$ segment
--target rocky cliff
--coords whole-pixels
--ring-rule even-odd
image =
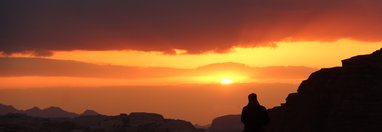
[[[281,106],[269,110],[271,118],[271,122],[266,131],[273,132],[337,132],[342,131],[351,132],[374,132],[382,130],[382,49],[371,54],[356,56],[342,61],[342,67],[326,68],[313,73],[308,79],[303,81],[299,87],[297,93],[290,94],[286,99],[286,103]]]

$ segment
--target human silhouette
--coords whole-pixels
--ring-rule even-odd
[[[243,109],[241,115],[241,120],[244,125],[244,131],[242,132],[264,132],[264,126],[268,124],[269,120],[268,114],[265,107],[261,105],[260,104],[257,99],[257,95],[255,93],[251,93],[248,97],[248,101],[249,101],[247,105],[243,107]]]

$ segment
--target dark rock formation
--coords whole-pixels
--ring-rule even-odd
[[[84,127],[88,127],[92,129],[96,129],[100,128],[100,122],[101,122],[110,118],[110,116],[101,115],[97,115],[89,116],[91,115],[85,116],[82,115],[71,119],[72,122]]]
[[[169,130],[166,124],[165,125],[165,120],[162,115],[151,113],[144,113],[138,112],[140,113],[135,112],[137,113],[131,113],[129,116],[129,125],[138,129],[138,131],[147,131],[164,132],[168,132]]]
[[[318,71],[310,75],[308,79],[303,81],[299,87],[297,93],[293,93],[288,96],[284,105],[269,110],[271,121],[267,129],[268,132],[338,132],[342,131],[351,132],[376,132],[382,130],[382,49],[368,55],[362,55],[350,58],[342,61],[342,67],[326,68]]]
[[[113,116],[99,122],[99,128],[101,128],[106,131],[109,132],[119,131],[123,132],[128,130],[134,132],[139,130],[140,129],[130,127],[129,120],[129,118],[127,114],[121,114],[118,116]]]
[[[242,131],[244,127],[242,123],[241,122],[241,116],[239,115],[226,115],[224,116],[218,117],[214,119],[212,123],[210,129],[209,127],[209,132],[240,132]]]
[[[164,120],[163,116],[158,114],[152,113],[135,112],[134,112],[129,115],[130,125],[134,126],[138,126],[146,124],[164,124]]]
[[[0,117],[0,132],[49,132],[47,131],[56,132],[64,132],[80,130],[88,130],[85,128],[80,126],[66,120],[60,120],[50,119],[35,117],[31,117],[24,114],[18,113],[12,113],[1,116]]]
[[[197,129],[189,122],[184,121],[182,120],[164,119],[162,115],[157,114],[153,113],[145,113],[139,112],[141,113],[134,112],[136,113],[132,113],[129,115],[123,114],[106,119],[100,122],[99,123],[100,128],[102,128],[107,131],[118,131],[139,132],[203,132],[203,130]]]
[[[269,132],[283,132],[283,128],[281,128],[279,127],[283,125],[285,120],[281,120],[278,118],[282,118],[284,115],[284,113],[279,111],[285,111],[285,108],[280,106],[276,107],[275,107],[271,109],[268,109],[268,114],[270,118],[270,122],[266,127],[266,131]]]
[[[165,121],[167,125],[168,129],[169,127],[170,132],[204,132],[204,130],[203,129],[199,129],[193,126],[191,122],[189,122],[182,120],[166,119],[165,120]]]

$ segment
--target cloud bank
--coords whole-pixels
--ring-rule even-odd
[[[41,56],[50,55],[49,51],[56,50],[66,51],[71,50],[125,50],[158,51],[166,53],[175,53],[174,49],[181,49],[186,50],[190,53],[200,53],[208,51],[225,52],[235,46],[247,47],[268,46],[275,42],[282,40],[299,41],[332,41],[345,38],[363,41],[382,41],[382,2],[378,0],[257,0],[124,0],[118,1],[96,0],[71,0],[59,1],[43,0],[39,1],[21,0],[2,0],[0,4],[0,50],[6,54],[30,51]]]
[[[249,78],[274,79],[302,79],[304,78],[317,69],[313,68],[297,66],[283,66],[261,67],[252,67],[238,63],[217,63],[203,66],[198,68],[192,69],[167,68],[163,67],[137,67],[127,66],[105,65],[101,65],[68,60],[60,60],[36,58],[6,58],[0,57],[0,77],[17,77],[30,76],[53,77],[72,77],[95,78],[124,79],[133,79],[156,78],[181,77],[208,76],[215,76],[226,72],[233,73],[245,76]]]

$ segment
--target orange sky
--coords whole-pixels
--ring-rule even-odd
[[[274,47],[236,48],[227,53],[209,53],[194,55],[185,54],[171,55],[163,54],[156,52],[122,51],[57,51],[54,55],[44,58],[56,60],[73,60],[78,62],[65,64],[56,62],[47,63],[37,62],[32,64],[27,58],[34,57],[27,54],[15,54],[11,57],[26,57],[25,62],[18,65],[29,65],[29,71],[24,69],[23,73],[12,73],[12,71],[22,71],[16,67],[16,63],[3,61],[4,70],[3,74],[8,73],[7,75],[0,78],[2,84],[1,88],[61,86],[96,86],[100,85],[104,86],[137,85],[164,85],[202,83],[218,83],[223,79],[230,79],[235,83],[242,82],[249,82],[298,83],[317,68],[340,66],[340,60],[348,58],[352,56],[369,53],[381,47],[382,42],[362,42],[343,39],[335,42],[280,42]],[[281,72],[273,72],[275,75],[255,75],[267,70],[249,70],[245,68],[264,68],[274,66],[284,66],[284,71],[293,70],[285,66],[301,66],[313,69],[300,73],[287,73],[283,76]],[[222,63],[209,69],[201,70],[203,66],[215,63]],[[113,68],[105,68],[91,71],[86,69],[96,69],[95,66],[109,66]],[[41,68],[40,72],[47,72],[51,74],[40,74],[36,68]],[[264,74],[272,74],[269,68]],[[86,62],[84,66],[76,63]],[[59,67],[67,69],[54,69]],[[35,73],[30,73],[34,68]],[[294,74],[299,76],[293,78]],[[233,63],[231,66],[227,62]],[[123,70],[123,66],[128,67]],[[85,69],[78,69],[80,67]]]
[[[15,54],[1,59],[0,80],[2,92],[0,99],[1,103],[10,104],[23,109],[35,106],[43,107],[54,106],[59,106],[71,111],[80,112],[87,108],[91,108],[106,114],[116,114],[123,112],[143,111],[161,113],[170,118],[183,118],[201,124],[208,124],[214,117],[226,114],[238,114],[246,101],[246,94],[252,92],[258,92],[264,105],[269,108],[276,106],[283,102],[288,93],[293,92],[297,89],[298,83],[307,78],[309,74],[321,67],[332,67],[341,65],[341,60],[356,55],[370,53],[382,46],[382,42],[362,42],[343,39],[335,42],[280,42],[274,47],[236,48],[226,53],[182,54],[174,55],[162,54],[158,52],[123,51],[57,51],[52,56],[39,58],[26,54]],[[77,103],[73,100],[68,102],[63,98],[57,98],[52,96],[65,96],[69,95],[75,98],[89,98],[85,100],[81,99]],[[206,113],[198,114],[194,110],[188,111],[188,107],[200,107]],[[192,104],[185,105],[175,100],[186,96],[185,101]],[[225,79],[232,81],[231,85],[223,85],[219,83]],[[196,104],[203,102],[202,100],[210,100],[211,106],[207,103],[200,106]],[[198,92],[212,94],[199,96],[192,100],[192,95],[198,96]],[[170,108],[179,109],[185,109],[181,112],[170,110]],[[140,96],[149,96],[147,102]],[[98,100],[96,96],[103,96],[103,100]],[[165,96],[154,94],[161,91]],[[119,89],[127,93],[115,92]],[[151,101],[157,97],[159,102]],[[145,93],[141,89],[149,88]],[[178,90],[182,90],[175,94],[171,93]],[[227,101],[226,103],[218,102],[213,101]],[[221,98],[221,100],[210,99],[215,98]],[[118,99],[113,97],[118,95]],[[161,108],[168,107],[168,109]]]

